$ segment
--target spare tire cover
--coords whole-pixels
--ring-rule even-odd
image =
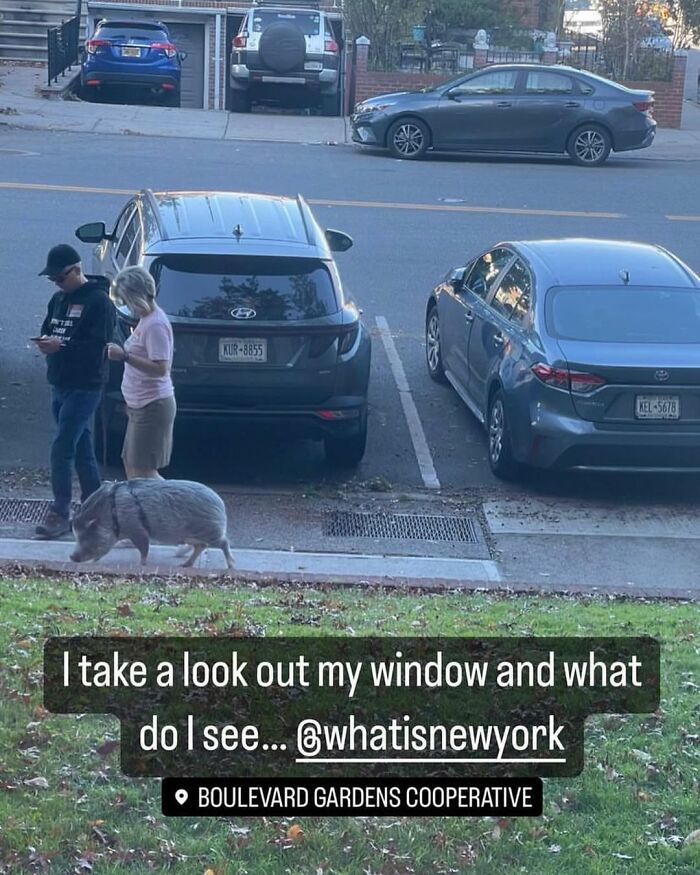
[[[306,51],[306,44],[304,36],[300,29],[288,22],[280,21],[273,23],[265,29],[261,36],[259,44],[259,55],[264,64],[269,69],[281,73],[289,72],[297,68],[302,69]]]

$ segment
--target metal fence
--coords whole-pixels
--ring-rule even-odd
[[[59,27],[49,28],[47,32],[48,67],[48,85],[57,81],[59,75],[65,76],[65,71],[78,63],[79,57],[80,27],[81,23],[81,0],[76,1],[76,16],[62,23]]]
[[[671,51],[634,46],[629,50],[612,42],[589,35],[568,32],[564,34],[559,42],[559,57],[560,61],[580,69],[584,69],[615,80],[642,81],[670,81],[673,75],[674,57]]]

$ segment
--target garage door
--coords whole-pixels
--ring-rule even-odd
[[[203,108],[204,70],[204,25],[178,22],[166,22],[172,38],[179,51],[187,52],[187,57],[182,63],[181,94],[181,107]]]

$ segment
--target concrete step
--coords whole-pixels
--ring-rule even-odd
[[[75,16],[77,3],[71,0],[10,0],[0,0],[0,60],[30,60],[45,61],[47,57],[47,30],[60,25]],[[86,15],[83,9],[83,20],[81,30],[81,39],[85,39],[85,29]]]

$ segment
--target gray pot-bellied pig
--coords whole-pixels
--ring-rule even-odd
[[[140,479],[104,484],[83,503],[73,519],[73,530],[77,543],[70,560],[77,562],[100,559],[121,539],[130,539],[141,555],[142,565],[146,562],[151,540],[164,544],[191,544],[194,550],[183,566],[191,567],[206,546],[222,549],[229,569],[235,566],[227,537],[227,517],[224,503],[216,493],[202,484],[193,481]]]

